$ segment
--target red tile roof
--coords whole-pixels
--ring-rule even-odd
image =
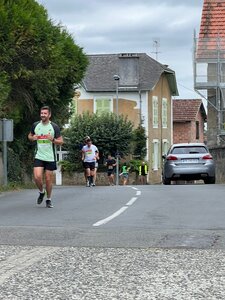
[[[220,51],[220,57],[225,59],[225,52],[224,54],[225,48],[225,0],[204,0],[200,27],[198,44],[197,55],[198,58],[212,58],[216,59],[218,55],[218,51]]]
[[[213,37],[215,38],[219,36],[221,37],[225,37],[225,1],[223,0],[204,0],[202,14],[201,23],[200,27],[199,38]]]
[[[173,101],[173,121],[178,122],[187,121],[191,121],[196,120],[197,115],[200,109],[203,116],[204,120],[206,120],[206,112],[204,108],[204,106],[201,99],[176,99],[174,100]]]

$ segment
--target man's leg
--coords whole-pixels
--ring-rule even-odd
[[[42,167],[34,167],[33,174],[34,172],[34,180],[39,190],[39,196],[37,200],[37,204],[41,204],[44,198],[45,194],[45,192],[43,186],[43,172],[44,168]]]
[[[111,177],[111,185],[114,185],[114,174],[112,173],[110,177]]]
[[[43,192],[43,167],[34,167],[33,171],[34,175],[34,179],[35,183],[38,188],[40,192]]]
[[[97,176],[97,168],[95,168],[94,171],[93,181],[93,185],[95,185],[96,180]]]
[[[45,170],[45,179],[46,185],[47,199],[51,199],[52,189],[53,173],[53,171],[49,170]]]
[[[91,173],[90,172],[90,168],[87,168],[85,169],[87,181],[87,186],[90,186],[90,177]]]
[[[90,185],[93,186],[93,182],[95,174],[95,169],[96,168],[90,170]]]

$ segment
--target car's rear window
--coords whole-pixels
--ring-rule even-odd
[[[174,147],[171,152],[173,154],[191,154],[206,153],[208,152],[206,148],[203,146],[188,146],[186,147]]]

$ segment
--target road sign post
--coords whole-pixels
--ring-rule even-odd
[[[0,119],[0,141],[4,142],[3,143],[3,184],[6,186],[8,183],[8,179],[7,160],[7,142],[9,141],[13,141],[13,120],[3,118],[5,119]]]

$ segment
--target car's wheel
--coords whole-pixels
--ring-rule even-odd
[[[214,178],[216,177],[209,177],[206,179],[204,179],[204,183],[207,184],[215,184],[216,179]]]
[[[171,184],[171,180],[163,177],[163,184],[166,185],[170,185]]]

